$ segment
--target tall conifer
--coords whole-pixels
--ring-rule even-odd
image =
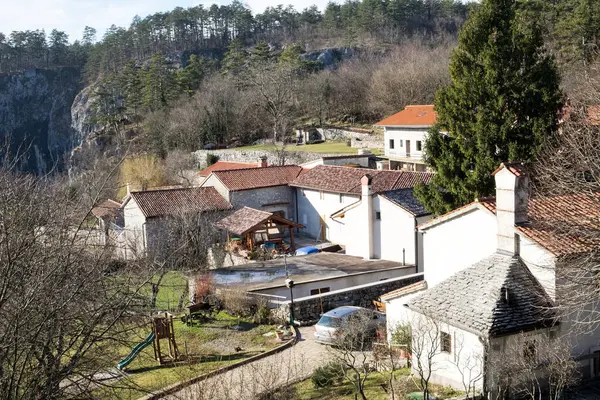
[[[451,83],[437,93],[435,103],[439,123],[429,133],[425,147],[427,163],[436,173],[431,185],[417,187],[417,195],[431,212],[442,213],[480,197],[492,194],[494,189],[491,173],[502,161],[531,161],[537,153],[545,137],[555,132],[562,96],[559,87],[559,78],[554,59],[545,52],[541,31],[535,22],[524,20],[516,10],[516,0],[484,0],[462,29],[459,38],[459,45],[452,55],[450,65]]]

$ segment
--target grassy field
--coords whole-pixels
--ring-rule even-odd
[[[179,272],[171,271],[165,274],[160,282],[155,308],[158,310],[178,311],[180,303],[181,302],[182,307],[189,305],[188,286],[187,278]],[[141,294],[150,298],[152,295],[152,284],[156,284],[159,280],[159,276],[157,274],[152,280],[152,282],[145,285],[141,290]]]
[[[346,381],[339,385],[320,388],[315,388],[310,379],[297,383],[294,387],[299,399],[304,400],[355,400],[354,389],[350,383]],[[389,380],[389,374],[386,372],[374,372],[369,375],[365,383],[365,395],[370,400],[388,400],[391,396],[386,392]],[[407,369],[402,369],[395,372],[395,379],[405,382],[403,393],[396,393],[396,399],[403,399],[405,394],[419,391],[418,387],[409,376],[411,370]],[[436,393],[436,398],[443,399],[454,397],[460,394],[460,393],[448,388],[444,388],[432,385],[432,393]]]
[[[297,146],[295,145],[288,145],[285,150],[292,152],[311,152],[327,154],[358,154],[358,149],[350,147],[344,142],[326,142],[326,143],[302,145]],[[237,150],[260,150],[271,151],[278,150],[278,148],[271,144],[265,144],[263,145],[257,145],[234,148]],[[371,149],[372,153],[378,155],[382,154],[382,151],[378,149]]]

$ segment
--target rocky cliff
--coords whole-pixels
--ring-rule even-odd
[[[80,70],[73,68],[60,68],[53,70],[27,70],[21,74],[0,76],[0,138],[4,144],[3,149],[8,145],[12,154],[28,150],[20,166],[25,170],[42,174],[54,168],[62,169],[66,157],[78,140],[71,125],[71,106],[75,97],[81,88]]]

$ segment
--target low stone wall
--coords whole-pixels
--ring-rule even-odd
[[[365,132],[360,132],[342,129],[336,128],[317,128],[317,130],[321,135],[324,140],[335,141],[341,141],[349,139],[366,139],[370,137],[372,133],[365,130]]]
[[[383,149],[384,147],[383,139],[379,137],[375,136],[368,136],[361,138],[355,138],[351,140],[351,148],[368,149]]]
[[[373,307],[372,301],[389,292],[421,281],[425,278],[423,273],[419,273],[397,278],[374,282],[341,290],[334,291],[317,295],[300,298],[294,300],[294,316],[296,321],[302,325],[308,325],[317,322],[322,314],[337,307],[348,305],[369,308]],[[273,310],[276,317],[282,320],[289,320],[290,301],[282,302],[277,309]]]
[[[208,153],[217,155],[221,161],[242,162],[258,162],[261,156],[266,156],[269,165],[276,165],[280,164],[280,155],[277,151],[254,150],[241,150],[235,149],[205,150],[199,150],[193,153],[198,167],[201,168],[206,168],[206,158]],[[294,151],[294,145],[290,145],[286,148],[285,157],[285,164],[290,165],[297,165],[324,157],[331,156],[337,156],[340,154],[329,154],[306,152],[298,152]]]

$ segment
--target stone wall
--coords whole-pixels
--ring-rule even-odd
[[[351,139],[351,147],[361,149],[383,149],[384,145],[383,138],[376,136],[369,136],[363,135],[363,138],[355,138]]]
[[[337,307],[348,305],[369,308],[373,307],[372,301],[377,299],[382,295],[389,292],[415,283],[423,280],[423,274],[419,273],[397,278],[374,282],[341,290],[334,291],[317,295],[300,298],[294,300],[294,316],[296,321],[302,325],[309,325],[317,322],[322,314]],[[278,304],[279,307],[273,310],[276,317],[281,320],[289,320],[290,301],[286,301]]]
[[[193,153],[198,167],[201,168],[206,168],[206,157],[208,153],[217,155],[221,161],[242,162],[258,162],[261,156],[267,156],[269,165],[280,165],[280,155],[277,151],[255,150],[222,149],[220,150],[199,150]],[[324,157],[331,156],[339,156],[339,154],[329,154],[306,152],[299,152],[293,151],[294,147],[293,145],[287,147],[285,157],[285,165],[297,165]]]

